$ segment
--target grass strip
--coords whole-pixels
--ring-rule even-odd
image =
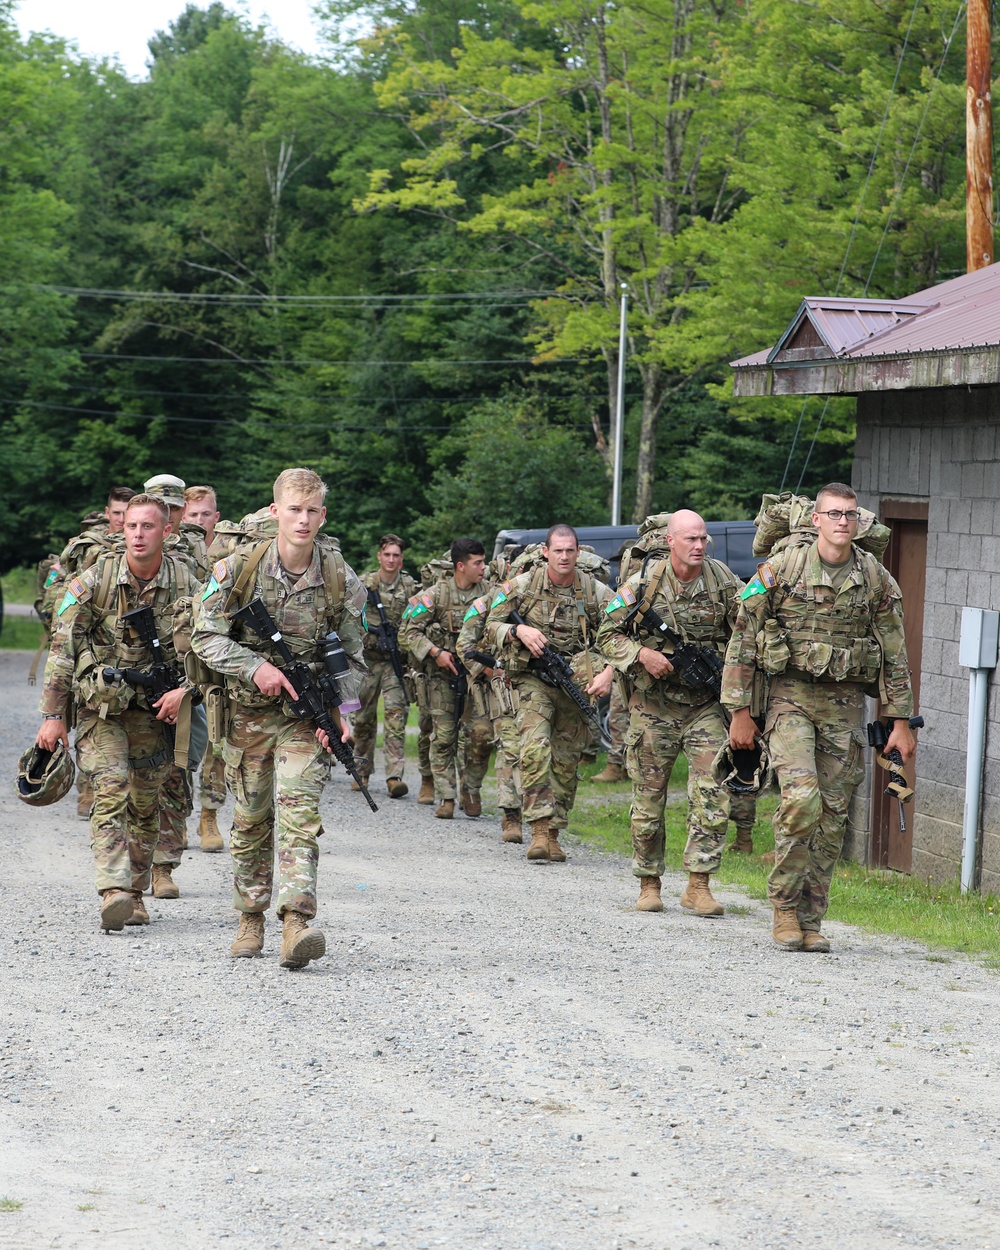
[[[958,878],[943,882],[925,881],[900,873],[868,867],[846,860],[837,865],[831,885],[829,918],[854,925],[871,933],[897,936],[925,945],[935,952],[950,951],[974,956],[987,967],[1000,969],[1000,900],[993,894],[961,893]],[[626,784],[588,788],[587,779],[603,766],[603,760],[584,769],[570,828],[579,838],[630,859],[632,854],[629,819],[630,787]],[[769,864],[760,857],[774,848],[772,818],[779,802],[773,792],[759,802],[754,833],[754,855],[747,857],[725,852],[717,878],[720,885],[736,886],[754,899],[766,900]],[[681,758],[671,777],[670,794],[665,812],[665,858],[668,869],[683,872],[682,858],[686,837],[686,762]],[[926,956],[935,962],[945,958],[940,953]]]

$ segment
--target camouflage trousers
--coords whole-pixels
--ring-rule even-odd
[[[782,675],[771,680],[765,734],[771,761],[780,784],[781,800],[774,817],[775,863],[769,877],[769,898],[774,906],[796,910],[801,928],[818,931],[828,908],[830,882],[843,845],[850,799],[864,775],[863,747],[860,732],[863,691],[857,683],[811,683]]]
[[[430,741],[433,728],[433,721],[430,709],[428,689],[428,679],[424,673],[411,671],[411,677],[418,709],[418,749],[419,769],[422,780],[433,779],[430,757]]]
[[[224,806],[226,799],[225,767],[221,744],[215,745],[209,743],[202,765],[198,793],[199,804],[203,809],[217,810]]]
[[[311,918],[316,912],[316,885],[320,831],[319,800],[328,775],[330,758],[317,741],[312,724],[285,716],[278,708],[249,709],[238,705],[233,709],[224,749],[226,783],[234,797],[234,814],[230,845],[234,875],[234,907],[242,912],[265,912],[271,904],[276,852],[278,881],[277,914],[292,910]]]
[[[590,739],[590,726],[571,699],[560,690],[547,685],[537,678],[526,673],[517,676],[516,683],[519,700],[517,720],[523,819],[529,823],[548,818],[556,830],[566,827],[576,794],[579,761]]]
[[[372,770],[377,732],[378,702],[381,693],[384,719],[383,745],[386,779],[402,779],[404,772],[405,738],[408,707],[407,700],[389,661],[377,655],[366,654],[368,670],[362,682],[360,694],[361,709],[353,717],[355,755],[365,760],[364,771],[370,774]]]
[[[609,709],[609,734],[611,742],[607,757],[607,763],[612,766],[625,767],[625,742],[628,732],[630,718],[628,705],[622,693],[620,682],[617,678],[612,685]]]
[[[492,722],[495,745],[494,768],[496,786],[497,806],[502,809],[521,809],[521,787],[517,722],[514,716],[500,715]]]
[[[428,680],[428,691],[433,728],[430,741],[430,764],[437,802],[456,798],[455,771],[457,765],[463,789],[478,797],[488,766],[493,743],[493,730],[489,719],[476,713],[471,696],[467,698],[462,723],[464,740],[459,758],[459,736],[454,717],[456,696],[443,677],[430,676]]]
[[[636,690],[629,700],[630,721],[626,744],[626,762],[632,783],[631,830],[634,854],[633,867],[634,876],[662,876],[665,869],[665,839],[664,812],[670,774],[681,750],[688,760],[688,792],[687,839],[682,863],[688,872],[713,873],[719,868],[730,815],[730,793],[715,777],[714,758],[728,739],[728,729],[721,706],[715,701],[695,707],[670,700],[650,699]]]
[[[756,819],[756,807],[758,795],[751,793],[735,793],[729,792],[730,804],[730,818],[738,829],[752,830]]]
[[[149,888],[153,855],[159,833],[159,810],[161,789],[172,769],[172,760],[165,755],[162,762],[152,766],[134,767],[129,761],[148,758],[167,749],[162,725],[151,712],[131,708],[102,720],[96,713],[81,708],[76,725],[76,742],[79,756],[94,787],[94,803],[90,819],[91,843],[95,864],[97,889],[145,890]]]
[[[164,865],[172,870],[180,865],[183,851],[187,846],[187,819],[193,810],[191,775],[174,765],[161,791],[159,817],[160,833],[155,850],[153,862],[157,865]]]

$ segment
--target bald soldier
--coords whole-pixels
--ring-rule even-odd
[[[722,916],[724,910],[711,893],[710,876],[719,869],[730,812],[730,793],[716,778],[715,758],[728,741],[728,725],[715,688],[685,682],[671,660],[676,646],[653,627],[650,609],[685,643],[694,643],[713,652],[719,669],[736,619],[741,582],[725,564],[707,557],[708,533],[703,519],[690,509],[672,513],[664,535],[668,554],[648,561],[625,582],[608,605],[597,638],[598,649],[626,678],[631,689],[625,759],[632,784],[631,831],[634,851],[633,874],[640,879],[639,911],[662,911],[661,879],[665,866],[664,810],[670,773],[681,750],[687,758],[689,804],[684,866],[690,875],[680,905],[700,917]]]

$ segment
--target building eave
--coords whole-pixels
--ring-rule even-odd
[[[744,365],[734,361],[734,394],[738,397],[789,396],[819,394],[857,394],[874,391],[931,389],[959,386],[1000,385],[1000,344],[964,348],[856,357],[802,360]]]

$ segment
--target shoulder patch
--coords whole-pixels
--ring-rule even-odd
[[[74,577],[68,584],[67,589],[67,593],[72,593],[74,599],[79,601],[85,595],[85,587],[79,577]]]
[[[760,576],[761,575],[757,575],[748,583],[740,593],[739,600],[744,601],[768,592],[769,587],[764,584]]]
[[[506,579],[501,585],[500,590],[505,596],[509,596],[512,590],[512,582]]]
[[[205,589],[200,596],[203,601],[207,599],[220,588],[214,572]]]
[[[212,573],[212,579],[216,582],[216,588],[227,575],[227,568],[224,560],[220,560],[213,566]]]
[[[507,601],[507,594],[501,589],[496,595],[492,601],[491,608],[494,608]],[[509,589],[510,583],[504,583]]]
[[[618,594],[624,604],[630,606],[634,606],[637,601],[634,591],[629,586],[625,585],[620,588]]]
[[[463,619],[463,623],[479,615],[487,610],[487,600],[483,597],[479,597],[471,603]]]
[[[62,571],[59,563],[57,560],[50,569],[44,584],[45,589],[49,588],[58,577]]]
[[[68,608],[77,602],[76,597],[68,590],[67,590],[57,610],[57,616],[61,616]]]
[[[757,576],[768,590],[773,589],[777,586],[778,580],[770,563],[762,563],[758,568]]]
[[[433,596],[428,592],[418,596],[418,601],[425,609],[430,610],[434,604]]]

